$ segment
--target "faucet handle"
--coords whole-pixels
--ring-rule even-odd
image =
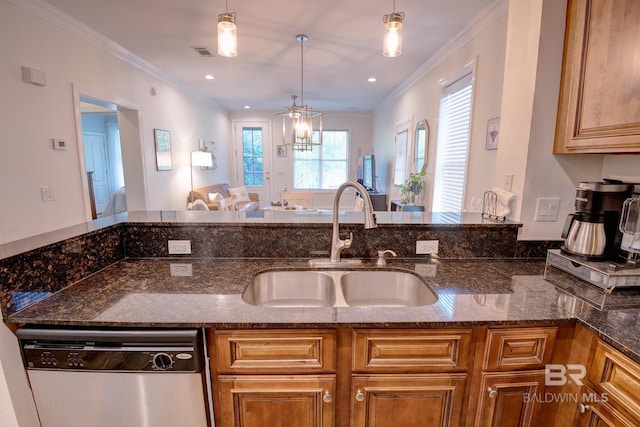
[[[392,250],[379,250],[377,251],[378,255],[377,266],[382,266],[386,265],[385,253],[386,254],[388,253],[395,257],[398,255]]]
[[[342,246],[346,249],[351,247],[353,240],[353,234],[351,231],[349,234],[349,237],[344,240],[344,246]]]

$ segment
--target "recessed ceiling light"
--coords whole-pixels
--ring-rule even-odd
[[[370,82],[375,82],[378,80],[374,77],[369,77],[367,81]]]
[[[214,76],[210,74],[206,74],[208,75],[205,75],[205,79],[209,80],[213,80],[214,78]]]
[[[244,109],[249,109],[252,107],[248,105],[246,105],[245,104]]]

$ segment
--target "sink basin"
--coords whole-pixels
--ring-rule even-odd
[[[407,272],[394,270],[328,270],[324,271],[306,270],[285,270],[259,273],[241,296],[245,302],[254,306],[275,307],[416,307],[434,304],[439,298],[417,275]]]
[[[243,300],[251,305],[271,307],[330,307],[334,305],[336,298],[334,282],[331,276],[315,271],[271,271],[258,274],[247,288],[243,294]]]
[[[352,306],[383,307],[412,307],[429,305],[435,303],[438,299],[437,295],[416,275],[407,272],[397,271],[349,271],[342,275],[340,279],[344,299],[347,305]]]

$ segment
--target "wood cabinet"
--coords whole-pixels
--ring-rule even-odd
[[[216,425],[225,427],[284,426],[381,426],[400,425],[404,427],[433,426],[459,427],[467,412],[466,405],[473,336],[473,327],[433,329],[362,329],[340,328],[333,330],[320,329],[280,330],[208,330]]]
[[[208,330],[209,351],[212,359],[211,364],[215,414],[215,425],[225,427],[261,427],[266,425],[277,427],[301,426],[318,427],[331,427],[335,426],[336,362],[336,331],[319,329],[313,330]]]
[[[397,425],[405,427],[438,426],[459,427],[466,413],[465,400],[473,332],[471,328],[454,329],[357,329],[353,331],[354,354],[351,391],[351,427],[380,427]]]
[[[483,356],[482,371],[476,379],[473,389],[477,395],[478,403],[473,425],[477,427],[491,426],[516,427],[537,426],[540,409],[540,397],[544,395],[545,365],[551,363],[557,327],[499,328],[491,328],[487,331]]]
[[[635,362],[602,341],[598,341],[591,363],[587,370],[588,374],[587,383],[582,392],[581,401],[578,405],[578,409],[581,414],[576,419],[576,427],[590,426],[640,426],[640,366]]]
[[[640,3],[636,0],[569,0],[562,75],[554,149],[554,153],[640,153],[640,71],[640,61],[636,60],[640,52]]]
[[[353,375],[352,418],[351,426],[358,427],[385,427],[392,426],[415,427],[456,427],[461,425],[461,418],[463,411],[465,387],[467,374],[457,373],[443,374]]]

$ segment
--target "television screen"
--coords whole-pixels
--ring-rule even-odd
[[[372,192],[376,192],[376,186],[375,163],[375,155],[363,155],[362,172],[363,186],[368,190]]]

